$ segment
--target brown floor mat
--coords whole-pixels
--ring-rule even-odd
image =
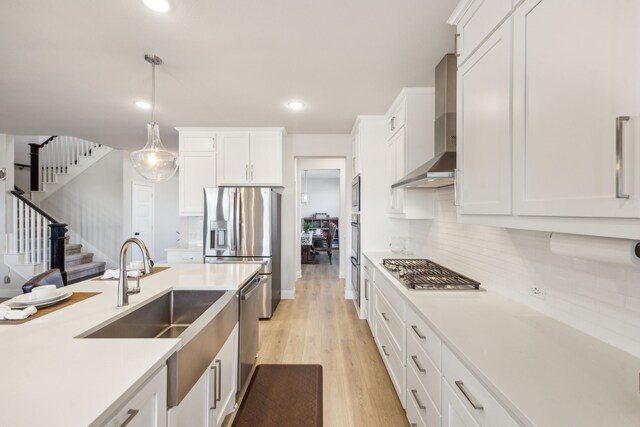
[[[286,364],[262,364],[257,366],[232,425],[234,427],[304,427],[317,427],[323,424],[322,415],[323,411],[322,398],[322,365]]]

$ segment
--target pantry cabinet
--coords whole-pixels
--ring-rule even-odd
[[[179,216],[203,216],[204,204],[203,188],[216,186],[216,132],[181,132],[179,136]]]
[[[458,211],[463,214],[511,214],[511,168],[512,164],[511,135],[511,90],[512,78],[511,43],[511,21],[507,20],[458,70],[457,89],[458,105],[457,130],[457,153],[458,170],[456,186],[459,207]]]
[[[219,186],[282,186],[283,130],[273,130],[271,131],[236,131],[220,133],[219,140],[217,162],[217,178]]]
[[[518,215],[640,218],[640,86],[637,81],[640,74],[640,3],[626,0],[599,1],[565,0],[527,0],[514,12],[514,213]]]

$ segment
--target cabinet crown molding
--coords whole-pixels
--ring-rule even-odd
[[[451,15],[446,22],[447,24],[455,26],[459,23],[461,19],[469,9],[475,0],[461,0],[457,5]]]
[[[222,132],[245,131],[251,131],[255,132],[266,131],[280,131],[287,135],[287,130],[283,127],[175,127],[173,128],[179,132]]]

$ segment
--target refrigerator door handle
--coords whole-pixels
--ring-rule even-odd
[[[242,195],[239,189],[236,189],[236,196],[234,206],[235,211],[234,224],[236,233],[235,256],[239,255],[242,238],[241,231],[242,217],[241,219],[242,211]]]

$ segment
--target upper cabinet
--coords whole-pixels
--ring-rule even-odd
[[[391,189],[392,184],[432,158],[434,153],[435,88],[405,88],[400,93],[386,115],[387,124],[386,167],[385,173],[389,195],[387,209],[390,216],[398,218],[413,219],[430,219],[434,217],[432,192],[419,189]]]
[[[215,132],[194,131],[196,132],[183,131],[179,132],[179,215],[184,216],[203,216],[204,203],[203,188],[216,186],[216,152],[217,138]]]
[[[217,162],[217,180],[219,186],[282,186],[283,158],[283,129],[276,130],[244,131],[227,131],[219,133],[219,138]]]
[[[464,0],[448,22],[457,26],[459,59],[458,80],[458,211],[461,221],[508,227],[626,238],[638,237],[636,218],[640,217],[640,86],[637,81],[640,72],[640,1],[528,0],[514,2],[507,0]]]
[[[459,212],[465,214],[511,214],[511,88],[512,84],[511,47],[511,21],[507,20],[458,70],[457,87],[457,157],[458,171],[456,184]]]
[[[516,215],[636,218],[640,216],[640,38],[640,2],[621,0],[601,1],[565,0],[526,0],[514,13],[514,211]]]

